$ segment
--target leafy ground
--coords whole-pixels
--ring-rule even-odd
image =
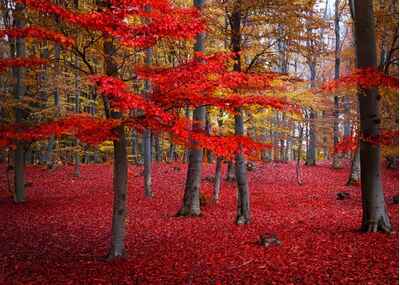
[[[293,165],[277,164],[258,164],[257,170],[250,173],[252,225],[239,227],[234,225],[236,192],[234,184],[224,183],[219,204],[206,206],[201,218],[179,218],[173,217],[180,205],[186,169],[182,164],[155,164],[153,182],[156,198],[147,201],[143,196],[141,169],[135,166],[130,166],[129,193],[129,211],[127,235],[128,260],[110,264],[103,261],[101,257],[106,253],[110,239],[112,199],[111,183],[112,165],[82,165],[82,178],[73,178],[73,168],[67,166],[51,172],[37,167],[28,169],[28,178],[33,184],[29,189],[29,201],[23,205],[14,205],[7,196],[6,188],[5,167],[1,165],[0,188],[0,284],[391,284],[398,284],[398,206],[392,203],[392,196],[398,192],[398,172],[384,170],[384,185],[387,203],[394,229],[394,234],[362,234],[357,231],[361,215],[359,187],[344,187],[348,170],[332,170],[327,165],[303,168],[305,186],[296,186]],[[264,248],[256,244],[259,234],[274,233],[283,243],[279,246]],[[338,191],[348,191],[351,195],[349,200],[335,200]],[[211,195],[211,183],[203,181],[203,190],[207,195]],[[204,177],[212,174],[214,166],[205,165]]]

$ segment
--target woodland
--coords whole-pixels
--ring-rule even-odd
[[[396,0],[10,0],[0,1],[0,284],[395,284],[399,284],[399,176],[398,115],[399,6]]]

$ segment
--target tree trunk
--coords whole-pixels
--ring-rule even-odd
[[[309,128],[309,139],[307,147],[306,164],[306,165],[311,166],[315,166],[316,164],[316,146],[315,127],[315,120],[316,112],[311,109],[310,108],[309,115],[309,121],[310,119]]]
[[[155,135],[154,138],[155,153],[155,157],[156,161],[160,162],[162,159],[162,151],[160,135]]]
[[[214,187],[213,190],[213,200],[216,202],[220,201],[219,200],[221,186],[222,174],[222,167],[223,157],[219,156],[220,157],[217,157],[215,173]],[[219,113],[218,119],[217,121],[219,130],[219,135],[222,135],[222,131],[223,121],[222,116],[223,118],[223,110],[221,109]]]
[[[151,132],[149,129],[145,129],[143,135],[143,141],[144,147],[143,145],[144,154],[143,152],[144,168],[144,191],[145,197],[153,197],[152,187],[151,172],[152,157],[151,148]]]
[[[144,154],[143,158],[144,162],[144,193],[145,197],[153,197],[154,195],[152,189],[152,175],[151,171],[152,161],[152,147],[151,132],[149,129],[145,129],[143,134]],[[153,48],[147,48],[145,54],[145,63],[148,67],[152,64]],[[151,91],[151,83],[149,80],[145,80],[145,98]],[[146,12],[150,12],[152,8],[148,5],[146,5],[145,10]]]
[[[215,175],[214,185],[213,192],[213,200],[216,202],[220,201],[219,200],[221,187],[222,173],[222,163],[223,159],[222,157],[218,157],[216,162]]]
[[[191,143],[185,189],[182,208],[178,211],[177,216],[198,216],[201,214],[200,205],[200,193],[201,173],[201,169],[203,154],[203,150],[198,145],[196,141],[192,140]],[[204,130],[205,118],[205,107],[198,107],[193,112],[193,131],[199,131]],[[197,52],[204,52],[205,37],[205,33],[203,32],[197,35],[194,50]],[[194,0],[194,6],[201,11],[205,4],[205,0]]]
[[[235,169],[234,165],[232,161],[228,161],[227,166],[227,175],[225,179],[227,181],[234,181],[236,180],[235,173]]]
[[[237,195],[237,211],[236,224],[250,224],[250,196],[247,178],[247,168],[242,148],[241,146],[235,158],[235,170],[238,190]],[[234,71],[241,72],[241,61],[240,57],[241,45],[241,22],[242,18],[241,11],[241,0],[237,0],[234,4],[231,19],[231,41],[232,51],[236,53],[235,56]],[[239,108],[237,108],[235,116],[235,136],[243,136],[244,132],[243,111]]]
[[[112,234],[111,247],[108,254],[107,259],[111,260],[125,256],[125,248],[124,244],[125,232],[125,218],[127,214],[127,205],[126,207],[128,172],[127,145],[125,131],[123,126],[119,126],[115,130],[119,139],[113,142],[114,146],[113,187],[114,195],[113,206],[112,229]],[[118,72],[117,66],[113,58],[116,51],[113,41],[113,39],[105,38],[104,41],[103,46],[105,57],[105,68],[107,76],[116,76]],[[121,113],[110,111],[110,105],[107,97],[103,96],[104,107],[107,118],[121,118]]]
[[[378,231],[391,232],[391,226],[384,199],[380,174],[380,145],[369,142],[368,139],[373,138],[379,138],[379,127],[380,123],[379,114],[379,95],[376,88],[367,88],[363,89],[359,88],[359,92],[358,97],[359,101],[360,121],[361,136],[360,141],[360,157],[363,216],[361,229],[365,232],[374,232]],[[356,58],[356,68],[377,68],[376,55],[375,22],[373,12],[373,0],[350,0],[350,6],[354,22],[354,31]]]
[[[338,80],[340,76],[340,31],[340,13],[339,8],[340,0],[335,0],[335,16],[334,20],[335,26],[335,75],[333,79]],[[334,97],[334,121],[333,132],[334,150],[336,147],[339,142],[339,98],[336,94]],[[342,167],[340,159],[339,154],[335,152],[333,156],[332,166],[334,169],[338,169]]]
[[[360,183],[360,179],[361,175],[360,170],[360,149],[358,146],[357,148],[353,155],[351,162],[351,166],[349,178],[346,184],[347,185],[349,186],[354,185],[359,185]]]
[[[128,183],[127,174],[128,170],[127,151],[127,144],[125,134],[124,126],[120,126],[115,129],[118,135],[118,140],[113,141],[114,149],[113,185],[114,196],[112,226],[112,235],[111,248],[106,259],[110,260],[123,257],[125,256],[125,246],[124,242],[125,234],[125,221],[127,213],[126,203]]]
[[[14,202],[19,203],[24,202],[26,198],[25,187],[25,168],[24,147],[24,143],[21,141],[17,141],[16,144],[14,163],[14,170],[15,174],[14,181],[15,186],[14,197]],[[26,87],[24,82],[25,78],[25,68],[21,67],[15,67],[13,71],[15,82],[14,93],[15,91],[15,98],[20,101],[25,95],[26,91]],[[21,28],[25,27],[24,13],[25,7],[22,3],[16,3],[15,9],[14,20],[14,28]],[[22,38],[15,38],[15,58],[22,58],[26,56],[25,44],[25,40]],[[20,107],[16,107],[15,111],[16,119],[16,123],[22,123],[24,116],[24,111]]]

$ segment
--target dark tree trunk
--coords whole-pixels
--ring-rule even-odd
[[[160,162],[162,159],[162,155],[161,140],[159,135],[154,135],[154,143],[155,153],[155,157],[156,161]]]
[[[228,181],[234,181],[236,180],[235,171],[235,167],[233,162],[232,161],[228,161],[227,166],[227,174],[225,180]]]
[[[309,121],[310,119],[309,127],[309,133],[307,149],[306,160],[306,165],[311,166],[315,166],[316,164],[316,146],[315,125],[315,120],[316,114],[314,110],[310,109],[309,114]]]
[[[379,95],[376,88],[371,88],[363,89],[359,88],[359,96],[360,126],[361,132],[360,149],[361,182],[363,211],[362,228],[363,232],[374,232],[378,231],[391,232],[391,226],[384,199],[380,174],[380,145],[369,142],[368,138],[378,138],[380,121],[379,116]],[[350,0],[350,6],[354,22],[354,33],[356,57],[356,68],[377,68],[376,55],[375,22],[373,12],[373,0]]]
[[[131,137],[131,154],[134,156],[138,155],[137,154],[137,135],[135,130],[132,130]]]
[[[191,144],[187,174],[186,179],[186,183],[182,207],[177,214],[179,216],[198,216],[201,214],[200,205],[200,193],[201,173],[201,169],[203,154],[203,150],[201,149],[196,141],[192,140]],[[193,120],[194,122],[192,127],[194,131],[199,131],[204,130],[205,118],[205,107],[198,107],[193,112]],[[205,33],[204,32],[197,34],[194,51],[204,51],[205,37]],[[194,0],[194,6],[200,10],[202,10],[206,0]]]
[[[341,62],[340,57],[340,14],[339,8],[340,0],[335,0],[335,16],[334,20],[335,26],[335,75],[333,79],[338,80],[340,76],[340,66]],[[334,149],[339,142],[339,98],[336,94],[334,97],[334,120],[333,133]],[[341,162],[339,156],[339,154],[335,152],[333,156],[332,167],[335,169],[341,168]]]
[[[112,230],[112,236],[111,247],[107,257],[108,260],[123,257],[125,256],[125,246],[124,242],[125,234],[125,221],[127,213],[126,203],[128,183],[127,174],[128,170],[127,151],[127,145],[124,127],[120,126],[115,129],[118,135],[118,140],[113,141],[114,149],[114,157],[113,180],[114,202],[113,207]]]
[[[151,132],[149,129],[145,129],[143,135],[143,140],[144,148],[143,146],[144,154],[143,158],[144,164],[144,193],[145,197],[153,197],[154,195],[152,189],[152,175],[151,171],[152,167],[152,145]],[[149,66],[152,64],[152,60],[153,52],[152,48],[147,48],[145,54],[145,64]],[[151,83],[148,79],[145,82],[145,95],[151,91]],[[147,5],[145,9],[148,12],[152,9]]]
[[[114,194],[113,207],[112,228],[111,247],[107,259],[111,260],[125,256],[125,248],[124,244],[125,232],[125,218],[127,214],[126,198],[127,200],[128,175],[127,145],[125,131],[123,126],[119,126],[115,130],[118,136],[118,140],[113,141],[114,147],[113,187]],[[104,41],[105,67],[107,76],[116,76],[118,73],[118,69],[113,57],[116,51],[113,40],[109,38],[105,38]],[[107,97],[103,96],[104,107],[107,118],[120,118],[121,114],[119,113],[111,112],[109,102]]]
[[[144,154],[143,152],[144,168],[144,191],[145,197],[153,197],[152,187],[151,172],[152,159],[151,144],[151,132],[149,129],[145,129],[143,135],[143,144],[144,144],[143,148]]]
[[[237,197],[237,211],[236,224],[250,224],[250,195],[247,178],[247,171],[246,164],[243,152],[240,146],[240,149],[236,155],[235,160],[235,170],[238,190]],[[234,71],[241,72],[241,61],[240,57],[241,47],[241,22],[242,18],[241,11],[241,0],[237,0],[234,4],[231,19],[231,45],[232,51],[236,53],[234,67]],[[244,131],[243,112],[240,107],[236,110],[235,121],[235,135],[240,136],[244,136]]]
[[[14,163],[14,171],[15,175],[14,180],[15,187],[14,196],[14,202],[19,203],[24,202],[26,198],[25,187],[25,172],[24,143],[21,141],[17,141],[16,144]],[[20,101],[25,95],[26,91],[26,87],[24,82],[25,78],[25,68],[21,67],[15,67],[13,71],[15,82],[14,93],[15,91],[15,98]],[[14,27],[19,28],[25,27],[24,13],[25,7],[22,3],[17,3],[15,7],[14,22]],[[26,56],[25,44],[25,40],[22,38],[15,38],[15,57],[19,58]],[[16,107],[15,111],[16,115],[16,123],[22,123],[24,116],[24,111],[20,107]]]

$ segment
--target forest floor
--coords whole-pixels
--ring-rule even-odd
[[[0,169],[0,284],[253,284],[398,284],[398,205],[393,204],[392,197],[398,193],[398,172],[383,169],[383,181],[387,205],[393,226],[393,234],[363,234],[358,231],[361,219],[360,187],[345,187],[348,169],[332,170],[327,163],[314,167],[303,167],[304,185],[298,187],[295,177],[295,168],[293,164],[268,164],[258,163],[255,171],[249,173],[251,194],[252,224],[245,226],[234,225],[236,206],[236,188],[234,183],[223,182],[220,203],[205,205],[202,216],[197,218],[174,218],[180,204],[185,183],[186,166],[182,164],[154,164],[153,168],[153,184],[155,195],[153,199],[144,199],[142,170],[141,166],[130,166],[126,246],[128,255],[126,260],[112,263],[105,262],[101,257],[106,254],[110,241],[112,205],[112,168],[111,164],[95,165],[81,165],[81,178],[73,177],[73,166],[60,167],[51,172],[39,167],[28,167],[27,180],[33,184],[28,188],[28,201],[21,205],[14,205],[11,201],[7,192],[4,164]],[[277,246],[263,247],[255,243],[263,233],[274,233],[282,243]],[[204,180],[202,190],[207,196],[211,195],[212,183]],[[341,191],[350,192],[350,200],[336,200],[336,194]],[[213,174],[214,166],[204,164],[203,178]]]

